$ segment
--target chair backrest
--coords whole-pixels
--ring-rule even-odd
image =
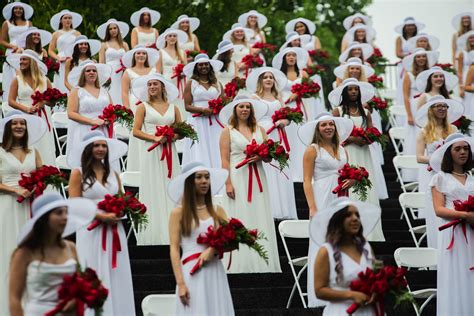
[[[116,135],[117,138],[122,139],[129,139],[131,132],[128,128],[123,126],[120,124],[114,124],[114,131]]]
[[[122,185],[128,187],[137,187],[138,189],[140,182],[140,177],[141,173],[138,171],[126,171],[120,174],[120,176],[122,181]]]
[[[415,155],[404,155],[402,156],[395,156],[393,159],[393,164],[395,168],[402,169],[418,169],[424,166],[418,163]]]
[[[398,266],[401,266],[409,268],[419,268],[417,269],[432,267],[437,265],[437,249],[433,248],[402,247],[395,250],[394,255],[395,260]]]
[[[407,193],[403,193],[399,195],[399,202],[402,207],[418,209],[423,208],[426,206],[426,200],[425,193],[423,192],[409,192]]]
[[[282,237],[295,238],[309,238],[309,220],[284,220],[279,224],[278,229]]]
[[[404,140],[406,136],[406,128],[404,127],[393,127],[389,129],[389,136],[394,139],[397,140]]]
[[[176,294],[154,294],[146,296],[143,300],[141,304],[142,310],[144,316],[168,316],[175,315],[176,311]]]
[[[67,156],[65,155],[61,155],[57,157],[56,158],[56,166],[60,169],[67,170],[71,170],[71,169],[67,162]]]
[[[52,117],[53,125],[60,124],[68,126],[69,120],[68,116],[66,112],[56,112],[54,113],[53,113],[51,117]]]
[[[406,110],[404,105],[392,105],[389,109],[391,114],[394,115],[401,116],[405,116],[407,115]]]

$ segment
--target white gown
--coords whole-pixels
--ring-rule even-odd
[[[250,54],[250,50],[249,46],[239,44],[234,46],[234,51],[232,55],[232,61],[236,62],[238,66],[241,62],[243,57],[249,54]],[[245,69],[238,71],[238,76],[241,78],[245,76]]]
[[[397,84],[396,104],[400,104],[400,105],[404,104],[403,97],[403,81],[406,71],[403,65],[402,60],[400,60],[397,64],[397,77],[396,75],[397,82],[396,80]],[[405,54],[409,53],[409,46],[408,41],[403,38],[403,36],[400,36],[402,44],[401,46],[403,54],[404,53]]]
[[[334,200],[338,196],[331,191],[338,185],[338,170],[342,168],[347,161],[347,160],[344,148],[340,146],[338,152],[339,155],[337,159],[331,156],[324,148],[320,148],[315,144],[310,144],[317,150],[317,156],[315,161],[313,177],[314,177],[312,187],[317,209],[322,210]],[[308,307],[324,306],[326,302],[317,298],[314,289],[314,266],[317,253],[319,251],[319,247],[310,240],[309,244],[308,261],[307,285],[308,293]]]
[[[192,34],[192,39],[190,42],[189,40],[185,43],[181,45],[180,46],[181,49],[185,51],[193,51],[197,49],[195,49],[194,40],[196,36],[195,34]]]
[[[75,34],[76,30],[72,29],[68,31],[58,30],[61,34],[57,39],[57,48],[59,57],[66,57],[77,36]],[[65,75],[65,61],[60,63],[60,68],[58,73],[54,75],[53,83],[55,88],[59,89],[63,93],[69,93],[69,91],[66,87],[64,83]]]
[[[235,68],[235,64],[233,60],[229,63],[228,68],[226,71],[220,71],[220,70],[216,72],[215,73],[218,80],[222,85],[223,87],[233,79],[235,78],[236,74],[238,74],[238,73]]]
[[[112,67],[111,80],[111,84],[109,88],[109,93],[112,99],[113,104],[118,104],[122,105],[121,82],[122,77],[123,73],[122,71],[118,73],[116,71],[121,68],[121,64],[120,59],[124,56],[125,52],[124,48],[117,49],[110,47],[107,44],[107,48],[105,52],[105,57],[106,63]]]
[[[209,262],[197,272],[191,276],[190,271],[196,263],[197,259],[192,260],[183,265],[181,262],[181,267],[185,284],[189,291],[190,303],[188,306],[183,305],[178,296],[178,289],[176,286],[176,315],[199,315],[203,316],[234,315],[234,311],[232,299],[226,273],[222,262],[217,257]],[[181,236],[182,260],[193,254],[204,251],[207,247],[196,242],[197,238],[201,233],[205,233],[210,225],[214,225],[213,217],[204,220],[200,220],[199,226],[194,228],[189,236]]]
[[[184,121],[187,117],[187,113],[184,106],[184,90],[186,83],[186,79],[180,80],[179,85],[177,78],[172,78],[174,73],[173,68],[177,66],[181,62],[178,57],[174,58],[174,59],[167,53],[165,49],[161,49],[160,52],[161,56],[162,68],[162,73],[165,78],[174,84],[178,88],[179,92],[179,96],[174,102],[178,107],[180,111],[181,117]],[[184,56],[186,55],[182,50],[180,53]]]
[[[472,303],[474,288],[474,272],[468,269],[474,265],[474,248],[471,243],[474,239],[473,231],[470,225],[466,225],[466,239],[462,232],[461,225],[458,225],[453,232],[452,227],[438,233],[438,246],[437,285],[437,315],[454,315],[465,316],[472,315],[474,310]],[[445,207],[453,209],[453,200],[466,200],[469,195],[474,195],[474,178],[468,174],[465,185],[460,182],[451,174],[445,173],[441,171],[433,177],[430,183],[430,187],[434,187],[445,196]],[[447,248],[453,235],[454,241],[454,247],[448,251]],[[450,221],[438,217],[438,221],[440,225],[448,223]]]
[[[291,177],[291,173],[288,167],[282,171],[266,163],[263,165],[269,186],[273,189],[269,192],[273,217],[276,219],[298,219],[297,214],[293,181]],[[279,100],[269,101],[261,99],[260,100],[268,105],[268,110],[264,117],[258,122],[266,131],[273,126],[272,115],[282,106]],[[276,141],[280,141],[277,129],[274,129],[267,137]],[[278,166],[277,164],[273,163],[273,165]],[[281,146],[285,146],[282,142]]]
[[[30,217],[30,205],[28,199],[22,203],[17,203],[17,195],[0,192],[0,205],[3,205],[0,209],[0,233],[2,244],[0,248],[0,315],[9,315],[8,300],[7,291],[8,293],[8,281],[9,265],[12,252],[17,247],[17,243],[16,239],[21,229]],[[36,169],[35,156],[35,152],[33,149],[26,155],[25,159],[22,163],[11,153],[7,152],[0,146],[0,178],[2,184],[14,187],[19,188],[18,182],[20,179],[20,173],[29,173]]]
[[[183,149],[183,165],[195,161],[201,161],[207,166],[214,168],[221,168],[220,148],[219,143],[221,133],[223,129],[219,124],[216,116],[211,116],[212,126],[208,117],[202,116],[194,117],[190,115],[187,120],[189,124],[193,125],[199,137],[199,141],[193,144],[189,139],[185,139]],[[199,107],[208,108],[208,101],[216,98],[220,96],[220,90],[213,86],[207,89],[196,81],[192,79],[191,86],[191,93],[193,97],[193,105]],[[226,122],[219,122],[224,126],[228,123]]]
[[[275,272],[281,272],[274,223],[271,211],[270,197],[269,194],[271,188],[267,186],[267,181],[263,167],[262,162],[258,162],[257,166],[262,186],[262,191],[261,193],[255,175],[252,176],[252,200],[248,203],[248,197],[249,165],[244,166],[237,170],[235,166],[246,158],[244,151],[250,141],[237,130],[231,127],[230,132],[230,179],[234,188],[235,194],[234,201],[226,196],[224,202],[227,203],[225,209],[228,210],[229,217],[239,218],[248,229],[257,229],[265,234],[267,240],[260,241],[261,244],[268,253],[269,261],[268,266],[263,259],[258,256],[255,251],[251,250],[246,246],[241,246],[239,250],[233,252],[230,273],[252,273]],[[253,138],[259,144],[263,142],[264,138],[258,126],[257,131],[253,134]]]
[[[155,43],[157,39],[156,35],[154,31],[150,33],[141,32],[137,30],[138,45],[149,46],[155,44]]]
[[[141,174],[139,188],[141,202],[147,206],[148,212],[148,225],[145,231],[138,233],[138,245],[165,245],[169,244],[169,240],[168,225],[170,212],[175,207],[175,203],[168,197],[167,191],[167,187],[170,180],[180,174],[180,170],[178,154],[174,142],[172,145],[172,171],[171,178],[168,178],[167,160],[160,161],[163,146],[161,145],[149,152],[146,151],[154,143],[147,141],[141,141],[142,152],[140,156],[141,161],[140,166]],[[175,121],[175,106],[170,104],[166,112],[162,115],[148,104],[145,101],[144,105],[146,109],[143,127],[144,132],[150,134],[155,134],[156,126],[172,125]]]
[[[113,232],[111,227],[107,225],[107,237],[106,252],[102,248],[102,240],[103,224],[90,231],[85,228],[78,230],[76,234],[76,244],[78,257],[82,266],[94,269],[105,287],[109,290],[109,294],[103,308],[102,316],[128,315],[135,316],[134,296],[127,240],[123,224],[120,221],[117,225],[121,249],[117,254],[117,264],[116,268],[112,268],[112,260]],[[82,196],[91,200],[96,203],[102,201],[107,194],[113,195],[119,193],[117,174],[112,171],[108,176],[106,185],[96,181],[89,187],[87,184],[85,191],[83,188]],[[94,316],[96,312],[87,308],[85,316]]]

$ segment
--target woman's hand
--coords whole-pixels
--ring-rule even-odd
[[[415,123],[412,113],[407,113],[407,120],[409,125],[414,126],[415,124]]]
[[[106,124],[106,121],[98,118],[99,119],[93,119],[92,122],[91,126],[92,125],[94,125],[101,126]]]
[[[31,196],[31,192],[26,189],[22,188],[17,188],[19,189],[15,189],[15,194],[18,194],[16,195],[21,196],[26,199],[30,197]]]
[[[180,285],[178,285],[178,295],[180,299],[182,304],[186,306],[189,305],[190,295],[189,291],[186,285],[184,284]]]
[[[464,86],[462,85],[460,85],[459,90],[459,94],[461,98],[464,98],[465,93],[464,92]]]
[[[100,215],[98,215],[100,221],[102,221],[108,224],[116,224],[121,220],[113,213],[100,213]]]
[[[228,182],[230,183],[226,183],[226,193],[228,197],[234,200],[235,198],[235,191],[233,186],[232,183]]]
[[[68,301],[64,307],[61,311],[62,312],[66,313],[74,311],[76,305],[76,301],[77,300],[73,299],[69,301]]]
[[[367,145],[367,140],[362,137],[353,137],[352,142],[356,144],[361,147]]]
[[[472,225],[474,224],[474,212],[466,212],[465,216],[464,218],[466,222]]]
[[[199,265],[201,269],[206,263],[207,263],[213,260],[215,257],[216,252],[214,248],[212,247],[208,247],[207,249],[203,251],[199,257]]]
[[[369,296],[361,292],[355,291],[351,291],[351,298],[354,302],[360,306],[368,305],[367,304],[367,303],[369,300]]]
[[[35,114],[38,110],[37,106],[35,105],[36,106],[26,107],[26,111],[24,111],[28,114]]]
[[[310,207],[309,210],[309,215],[311,219],[314,215],[316,215],[317,211],[317,208],[315,207]]]
[[[209,116],[213,115],[213,110],[209,108],[202,108],[202,112],[201,115],[205,116]]]
[[[292,102],[296,100],[298,96],[296,95],[298,94],[294,94],[294,93],[290,95],[288,99],[288,102]]]
[[[68,60],[69,59],[71,58],[69,57],[63,56],[65,57],[61,57],[57,60],[59,60],[59,62],[64,62]]]
[[[163,136],[154,136],[154,138],[153,142],[161,144],[163,144],[168,140]]]
[[[256,163],[262,160],[262,158],[260,156],[256,155],[252,156],[250,159],[249,157],[248,164],[255,163]]]
[[[347,189],[353,186],[356,182],[356,180],[352,179],[345,179],[347,180],[343,180],[343,184],[342,189]]]
[[[278,127],[284,127],[289,125],[290,123],[290,121],[286,119],[282,119],[280,120],[279,120],[274,124]]]

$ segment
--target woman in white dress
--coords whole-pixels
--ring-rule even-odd
[[[346,30],[347,31],[352,30],[350,29],[357,25],[362,25],[372,27],[372,20],[366,15],[364,15],[360,13],[356,13],[352,15],[347,17],[343,20],[343,25]],[[349,32],[346,32],[343,37],[343,39],[341,43],[341,47],[347,47],[347,44],[351,43],[353,40],[353,36],[349,36]],[[341,49],[342,52],[345,49]]]
[[[39,59],[36,53],[30,50],[26,50],[21,54],[10,55],[7,60],[14,69],[19,69],[18,74],[13,80],[10,89],[9,98],[8,102],[11,108],[19,110],[25,113],[37,115],[43,119],[48,127],[48,131],[35,146],[40,153],[44,163],[48,165],[55,165],[56,152],[52,127],[51,114],[50,106],[54,105],[45,101],[41,101],[34,105],[31,97],[36,91],[43,92],[48,88],[51,88],[51,84],[46,76],[47,68]]]
[[[464,92],[463,88],[469,68],[474,62],[473,58],[472,60],[474,49],[474,30],[468,32],[463,35],[458,39],[459,43],[459,52],[457,58],[457,71],[459,82],[460,96],[464,98]]]
[[[17,42],[19,47],[17,51],[18,53],[22,52],[27,49],[31,50],[37,53],[40,60],[49,56],[45,48],[52,40],[52,34],[49,32],[44,30],[38,29],[35,27],[31,27],[19,37]]]
[[[213,110],[208,107],[208,101],[220,97],[223,93],[222,85],[218,81],[215,74],[222,68],[222,62],[209,59],[207,55],[203,54],[198,54],[194,61],[185,66],[184,72],[188,79],[185,90],[185,103],[186,111],[192,114],[187,119],[188,123],[194,126],[199,137],[199,141],[193,144],[191,140],[185,139],[183,149],[183,164],[195,161],[200,161],[205,165],[214,168],[221,167],[221,159],[219,149],[219,138],[223,128],[226,123],[219,120],[217,116],[213,115]]]
[[[105,287],[110,291],[104,305],[102,315],[106,316],[119,315],[135,315],[134,296],[126,233],[120,217],[113,213],[105,213],[100,210],[96,210],[95,219],[102,223],[91,231],[84,227],[76,232],[77,251],[81,265],[94,269]],[[107,195],[123,194],[119,174],[113,171],[111,165],[127,152],[127,145],[121,141],[108,138],[98,131],[94,131],[84,136],[83,140],[77,144],[68,160],[72,170],[69,182],[69,198],[82,197],[90,200],[97,205]],[[87,309],[85,315],[89,316],[96,315],[93,310]],[[102,245],[106,242],[105,249]]]
[[[234,51],[234,46],[231,42],[227,40],[223,40],[218,44],[218,48],[216,51],[216,55],[212,58],[222,62],[223,64],[222,68],[216,72],[216,76],[219,82],[224,86],[238,76],[238,67],[236,62],[232,58]]]
[[[65,85],[65,70],[66,72],[65,62],[71,58],[69,51],[77,36],[82,35],[76,29],[82,22],[82,17],[80,14],[67,10],[63,10],[55,15],[50,19],[50,24],[54,31],[52,39],[48,48],[48,55],[60,62],[60,66],[59,73],[54,76],[54,87],[65,93],[69,93],[69,91]]]
[[[159,35],[159,31],[152,27],[160,20],[161,14],[157,11],[144,7],[139,10],[133,13],[130,19],[131,23],[134,27],[131,34],[131,47],[134,48],[138,45],[149,47],[153,47]]]
[[[453,35],[451,44],[452,54],[452,64],[455,65],[457,64],[457,58],[459,51],[458,38],[462,36],[466,33],[474,29],[474,12],[462,12],[453,17],[451,21],[453,26],[456,31]]]
[[[0,251],[0,315],[9,315],[8,308],[8,274],[11,255],[16,246],[16,239],[21,228],[27,221],[30,216],[31,209],[28,200],[21,203],[16,202],[18,197],[28,198],[31,192],[19,186],[18,182],[21,178],[21,173],[29,173],[42,165],[41,158],[37,150],[31,148],[31,146],[39,141],[46,131],[47,127],[43,120],[38,117],[26,114],[16,110],[11,110],[0,122],[1,133],[0,134],[2,142],[0,146],[0,202],[2,206],[0,213],[0,221],[2,244]]]
[[[437,294],[437,315],[471,315],[473,311],[471,301],[474,288],[474,275],[472,269],[474,258],[474,248],[470,242],[473,240],[474,234],[472,228],[474,221],[474,212],[459,212],[454,209],[453,201],[458,200],[465,201],[470,196],[474,195],[474,179],[470,174],[473,165],[472,158],[473,143],[471,137],[465,137],[461,134],[452,134],[446,140],[445,144],[434,152],[430,159],[430,164],[437,174],[433,176],[430,185],[432,193],[434,210],[438,219],[438,224],[443,225],[451,221],[461,219],[462,221],[458,227],[449,228],[438,232]],[[455,243],[450,247],[451,242]]]
[[[373,41],[375,37],[375,31],[372,27],[362,24],[357,24],[347,31],[342,42],[341,47],[341,52],[343,52],[349,47],[349,43],[353,42],[364,43],[373,46]],[[367,58],[371,56],[366,56]]]
[[[65,75],[64,84],[69,91],[70,91],[75,87],[69,82],[68,77],[70,73],[74,68],[87,61],[96,61],[91,58],[99,52],[101,45],[98,40],[90,39],[83,35],[81,35],[76,37],[74,42],[69,49],[67,55],[72,57],[65,61]]]
[[[239,71],[239,77],[243,77],[245,73],[246,65],[242,61],[243,57],[252,53],[253,52],[249,43],[249,39],[252,37],[253,31],[243,26],[239,23],[233,23],[232,28],[223,35],[223,40],[227,40],[231,41],[234,46],[232,56],[232,60],[237,63],[238,73]]]
[[[420,97],[416,100],[417,104],[417,109],[424,105],[430,98],[437,95],[441,95],[447,99],[451,98],[450,97],[450,92],[455,88],[458,83],[458,77],[450,72],[445,71],[441,68],[437,66],[434,66],[420,73],[416,78],[415,84],[418,91],[422,92],[421,93]]]
[[[418,163],[426,165],[419,168],[418,185],[418,192],[424,192],[426,197],[426,208],[418,211],[418,218],[426,218],[427,239],[428,247],[437,248],[437,223],[436,216],[432,207],[432,200],[431,191],[429,188],[429,184],[434,173],[428,169],[428,163],[431,156],[436,149],[443,144],[444,140],[451,134],[457,131],[457,128],[450,124],[458,119],[463,114],[464,110],[463,105],[456,100],[446,99],[442,95],[432,97],[428,102],[419,109],[416,118],[417,125],[422,128],[417,137],[417,148],[416,155]]]
[[[300,36],[306,34],[311,36],[311,40],[302,48],[309,50],[321,50],[321,44],[319,38],[313,34],[316,32],[316,25],[311,21],[307,19],[301,17],[288,21],[285,26],[285,30],[287,34],[293,31],[297,32]]]
[[[334,69],[334,75],[336,76],[335,87],[337,87],[346,79],[350,78],[354,78],[361,82],[368,82],[368,78],[374,74],[374,69],[367,64],[368,63],[363,63],[361,59],[356,57],[350,57],[347,61],[343,63],[339,66]]]
[[[299,34],[295,31],[290,31],[292,32],[287,33],[285,39],[286,40],[284,44],[280,46],[280,51],[288,47],[297,47],[304,48],[311,40],[311,36],[307,34]],[[310,58],[308,58],[308,65],[312,63]]]
[[[349,158],[346,151],[340,144],[349,137],[354,124],[351,120],[344,118],[334,117],[328,113],[323,113],[315,120],[307,123],[298,129],[298,135],[302,143],[307,146],[303,159],[303,164],[304,176],[303,187],[305,195],[309,208],[309,218],[312,218],[319,210],[323,210],[338,196],[331,191],[338,185],[338,171],[348,162]],[[317,299],[314,290],[314,269],[308,269],[307,278],[308,307],[325,306],[325,302]],[[319,246],[310,240],[308,255],[308,267],[313,267]],[[353,180],[348,180],[345,185],[348,188],[353,185]]]
[[[315,277],[314,286],[317,297],[328,302],[323,312],[323,316],[345,315],[348,308],[354,303],[359,304],[359,309],[352,315],[369,316],[375,316],[375,310],[371,305],[374,301],[374,297],[370,297],[364,293],[350,290],[350,282],[358,279],[358,273],[365,272],[367,268],[372,268],[375,260],[372,249],[366,238],[375,227],[381,216],[380,209],[371,204],[351,200],[346,197],[335,199],[326,209],[320,210],[311,221],[310,228],[310,235],[313,242],[320,246],[314,266],[307,268],[315,271]]]
[[[409,51],[414,51],[416,47],[417,48],[422,48],[426,50],[427,51],[437,51],[440,45],[440,42],[438,38],[432,35],[429,35],[425,33],[419,33],[419,34],[413,37],[408,40],[408,47]]]
[[[229,172],[223,169],[211,169],[197,161],[183,166],[183,173],[171,181],[168,186],[168,195],[178,206],[171,211],[169,222],[170,238],[170,256],[176,283],[176,315],[234,315],[234,311],[232,299],[226,273],[220,260],[216,257],[217,253],[215,248],[196,243],[198,236],[202,233],[206,233],[209,226],[218,227],[221,221],[228,221],[227,215],[222,207],[213,205],[212,197],[219,192],[224,185]],[[200,268],[195,274],[191,275],[191,269],[199,262]],[[180,256],[180,246],[183,250]]]
[[[333,115],[348,118],[354,122],[354,126],[360,128],[368,128],[373,127],[370,112],[365,108],[365,104],[374,96],[374,89],[370,84],[356,81],[358,80],[351,78],[345,80],[342,85],[331,92],[329,98],[332,105],[336,106],[333,111]],[[380,164],[375,163],[378,161],[370,149],[366,140],[360,137],[350,136],[346,141],[345,149],[347,150],[349,157],[349,163],[358,166],[364,167],[369,172],[369,178],[372,183],[372,187],[368,191],[367,201],[380,208],[379,198],[380,190],[386,189],[386,184]],[[383,233],[381,220],[370,236],[370,241],[385,241]],[[359,195],[350,192],[349,196],[354,199],[360,200]]]
[[[248,273],[281,272],[277,246],[275,228],[271,208],[269,191],[271,188],[268,184],[262,164],[262,160],[257,156],[252,157],[248,164],[237,170],[235,166],[246,158],[245,149],[254,139],[258,145],[267,140],[265,130],[257,124],[258,120],[264,116],[267,111],[267,105],[246,95],[239,95],[234,98],[234,101],[224,107],[220,114],[220,121],[227,125],[221,135],[220,144],[222,167],[230,172],[226,182],[226,197],[225,201],[230,217],[238,218],[249,228],[255,228],[264,233],[268,240],[260,242],[268,253],[269,261],[268,265],[255,253],[246,247],[242,247],[232,255],[232,265],[230,269],[230,273]],[[256,175],[251,175],[254,170]]]
[[[166,194],[166,187],[171,180],[180,174],[180,168],[178,154],[174,143],[177,139],[177,135],[171,140],[163,136],[155,136],[158,126],[169,126],[176,122],[181,122],[181,117],[177,106],[172,103],[178,96],[177,88],[160,74],[155,73],[135,80],[132,87],[134,95],[142,102],[137,108],[134,122],[133,135],[142,142],[141,149],[139,170],[141,174],[139,186],[140,199],[148,208],[149,223],[145,230],[139,233],[137,239],[138,245],[169,245],[168,222],[170,213],[175,205]],[[156,142],[161,145],[149,152],[146,150]],[[168,157],[162,152],[166,149],[172,151]]]
[[[123,40],[127,35],[129,31],[129,27],[126,23],[113,19],[109,19],[108,21],[97,28],[97,34],[103,41],[99,53],[99,62],[110,65],[112,69],[111,80],[109,91],[114,104],[122,104],[122,78],[123,72],[126,68],[122,64],[121,59],[123,56],[129,49],[128,43]]]
[[[122,58],[122,64],[126,69],[122,77],[121,89],[123,106],[132,110],[135,115],[135,113],[139,102],[134,95],[132,91],[133,80],[156,72],[155,65],[158,60],[159,56],[158,52],[154,49],[139,45],[126,53]],[[141,142],[130,133],[128,142],[129,146],[129,150],[127,156],[127,171],[140,171],[140,154],[144,151],[141,147]]]
[[[10,313],[3,314],[37,316],[44,315],[54,309],[59,302],[58,291],[63,281],[63,277],[75,273],[79,261],[74,243],[63,238],[73,234],[78,229],[88,224],[94,217],[96,207],[92,201],[82,198],[73,198],[66,201],[58,192],[48,192],[37,198],[32,205],[32,218],[22,227],[18,237],[18,246],[12,256],[10,274],[9,291]],[[71,299],[61,311],[65,315],[75,312],[75,301]]]
[[[198,37],[194,33],[200,24],[200,20],[195,17],[189,17],[184,14],[178,17],[177,21],[172,24],[170,28],[180,30],[187,34],[187,41],[180,46],[183,50],[188,51],[200,51],[201,49],[199,43]],[[188,62],[193,61],[191,57],[188,57]]]
[[[5,20],[2,24],[2,29],[0,39],[0,44],[7,49],[6,54],[7,55],[17,52],[19,47],[17,41],[23,32],[27,31],[32,24],[29,20],[32,16],[34,12],[33,8],[29,5],[21,2],[11,2],[4,7],[2,11]],[[10,88],[10,85],[15,76],[15,69],[11,67],[8,63],[3,63],[2,78],[3,100],[8,100],[8,96]]]
[[[243,26],[253,31],[253,35],[248,39],[250,45],[252,45],[257,42],[264,43],[266,42],[265,33],[264,35],[263,29],[269,20],[264,15],[260,13],[255,10],[251,10],[247,12],[240,15],[238,19],[238,23]]]
[[[273,126],[272,115],[282,108],[288,106],[281,100],[280,93],[285,86],[287,82],[286,76],[280,71],[274,68],[268,67],[261,67],[251,73],[246,81],[246,87],[249,92],[254,94],[251,96],[264,103],[268,106],[268,110],[258,123],[267,131]],[[270,197],[272,213],[275,219],[298,219],[297,213],[293,183],[290,171],[288,167],[282,171],[268,164],[263,165],[268,182],[269,188],[271,185]],[[285,127],[291,123],[287,120],[280,120],[275,123],[276,128],[267,136],[277,142],[291,152],[291,147],[286,147],[285,140],[280,136],[282,132],[286,134]]]
[[[366,43],[362,43],[356,42],[355,41],[350,43],[346,50],[343,51],[340,55],[338,59],[341,64],[345,63],[349,58],[354,57],[358,58],[365,62],[373,53],[373,47],[370,45]]]

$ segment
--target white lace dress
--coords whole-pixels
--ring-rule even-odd
[[[106,63],[112,67],[111,79],[111,83],[109,89],[109,93],[112,99],[113,104],[122,104],[121,85],[123,72],[121,70],[118,74],[116,71],[121,68],[121,64],[120,60],[125,53],[125,48],[116,49],[107,45],[107,48],[105,52],[105,57]]]

